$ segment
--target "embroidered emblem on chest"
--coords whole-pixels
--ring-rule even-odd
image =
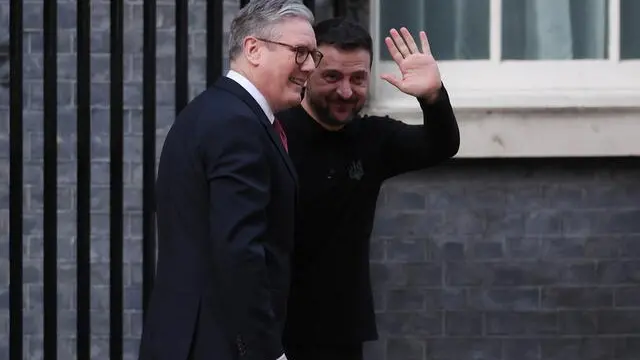
[[[355,160],[349,165],[348,170],[349,178],[355,180],[361,180],[364,174],[364,171],[362,163],[360,160]]]

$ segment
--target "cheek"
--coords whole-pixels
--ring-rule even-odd
[[[274,54],[270,63],[271,69],[271,73],[275,81],[276,76],[281,81],[283,79],[287,79],[293,72],[295,68],[292,64],[289,58],[284,54]]]
[[[363,103],[366,99],[368,91],[368,87],[355,87],[353,90],[355,95],[357,96],[358,100],[359,103]]]
[[[316,99],[321,99],[323,102],[331,98],[335,91],[334,91],[333,87],[323,85],[315,81],[310,80],[308,86],[309,91],[311,95]]]
[[[326,87],[325,83],[321,81],[321,79],[313,72],[312,72],[308,79],[307,84],[308,88],[309,88],[315,93],[319,93],[324,91],[322,87]]]

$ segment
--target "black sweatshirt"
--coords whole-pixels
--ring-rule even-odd
[[[425,122],[420,125],[409,125],[388,117],[368,116],[358,117],[338,131],[328,131],[311,118],[300,105],[277,115],[287,133],[289,152],[299,176],[299,200],[296,212],[295,248],[292,258],[292,279],[284,344],[325,343],[351,343],[377,339],[377,334],[369,271],[369,244],[380,187],[385,180],[400,174],[432,166],[452,157],[458,152],[460,142],[458,125],[446,91],[443,86],[439,99],[431,105],[419,100]]]

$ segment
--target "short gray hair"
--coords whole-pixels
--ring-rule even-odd
[[[251,0],[247,5],[242,8],[232,22],[230,27],[229,44],[229,59],[232,60],[242,52],[243,42],[244,38],[248,36],[264,37],[278,36],[282,34],[273,34],[273,26],[278,23],[287,18],[301,18],[308,21],[311,25],[315,21],[313,13],[305,6],[301,0]]]

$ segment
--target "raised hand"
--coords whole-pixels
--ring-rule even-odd
[[[421,52],[413,37],[405,27],[402,27],[399,32],[395,29],[390,29],[390,37],[385,37],[385,42],[391,56],[398,66],[402,76],[401,80],[391,74],[383,74],[380,76],[406,94],[432,101],[436,99],[440,91],[441,85],[441,78],[438,66],[431,52],[429,43],[425,32],[420,30]]]

